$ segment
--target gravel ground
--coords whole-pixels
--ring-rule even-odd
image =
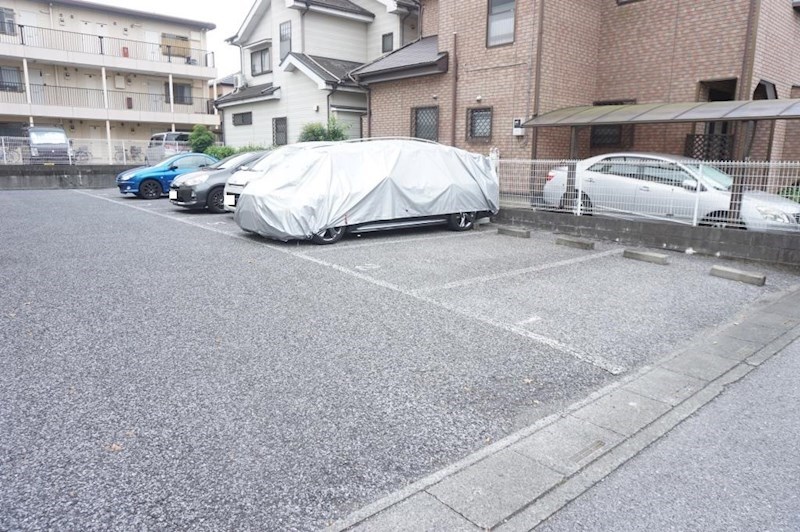
[[[0,383],[0,529],[315,529],[452,462],[612,381],[616,377],[574,353],[596,355],[633,370],[746,307],[798,281],[790,274],[771,271],[767,287],[760,289],[708,277],[709,260],[680,256],[667,268],[622,260],[613,244],[600,246],[598,257],[552,244],[553,235],[538,233],[529,241],[478,232],[459,234],[429,230],[350,238],[333,247],[273,243],[243,235],[227,215],[196,214],[174,208],[165,200],[149,202],[122,198],[113,191],[0,192],[3,222],[0,226]]]

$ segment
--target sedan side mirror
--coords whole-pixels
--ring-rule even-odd
[[[175,165],[171,165],[169,168],[170,171],[174,171],[175,170],[179,168]]]
[[[683,188],[690,191],[697,191],[698,187],[698,184],[696,180],[690,179],[685,179],[682,183]]]

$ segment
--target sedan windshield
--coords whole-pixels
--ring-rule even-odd
[[[713,166],[704,164],[693,163],[685,165],[696,174],[701,174],[706,182],[713,188],[718,190],[729,191],[733,183],[733,177]]]
[[[229,169],[238,167],[250,160],[254,158],[255,154],[251,152],[236,154],[228,157],[211,166],[210,168],[217,169]]]

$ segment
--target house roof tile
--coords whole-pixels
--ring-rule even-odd
[[[422,38],[396,50],[374,61],[354,70],[353,75],[357,78],[384,72],[430,65],[446,56],[446,52],[439,52],[437,35]]]
[[[267,84],[255,85],[246,87],[239,90],[223,96],[214,101],[217,104],[223,104],[232,102],[265,97],[271,95],[280,88],[270,83],[265,83]]]

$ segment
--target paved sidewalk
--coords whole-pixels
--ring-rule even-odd
[[[726,325],[681,351],[594,394],[557,415],[551,416],[444,469],[358,511],[331,526],[328,530],[496,530],[505,531],[530,530],[587,490],[720,394],[728,384],[739,380],[800,336],[800,289],[796,289]]]

